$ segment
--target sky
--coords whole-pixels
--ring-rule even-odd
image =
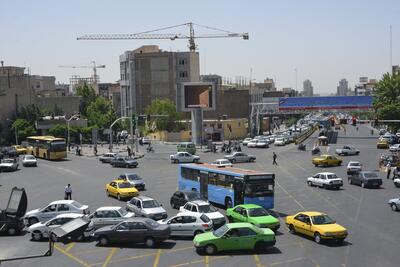
[[[60,68],[59,65],[89,65],[93,60],[107,68],[97,70],[102,82],[116,82],[119,78],[119,57],[125,50],[132,50],[142,45],[151,44],[159,45],[161,49],[170,51],[187,51],[187,40],[174,40],[76,41],[77,37],[84,34],[109,33],[135,33],[188,22],[192,22],[239,33],[248,32],[251,40],[245,41],[240,38],[202,39],[197,41],[201,74],[218,74],[225,77],[243,76],[261,82],[267,77],[275,79],[278,88],[289,87],[296,88],[296,71],[297,73],[297,89],[302,91],[304,79],[310,79],[314,87],[314,93],[325,95],[336,92],[339,79],[346,78],[353,87],[361,75],[377,79],[390,70],[390,25],[392,25],[392,64],[400,64],[400,0],[308,0],[252,1],[220,0],[185,1],[171,0],[167,1],[97,0],[71,0],[65,1],[43,0],[27,1],[15,0],[11,1],[0,0],[0,59],[6,65],[30,67],[30,74],[56,76],[57,81],[68,82],[70,75],[91,76],[91,69]],[[189,33],[186,27],[168,30],[163,33]],[[200,30],[194,33],[205,33],[208,31]]]

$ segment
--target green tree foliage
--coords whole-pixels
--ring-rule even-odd
[[[96,95],[94,89],[90,86],[85,83],[85,84],[76,88],[76,95],[81,96],[82,98],[79,109],[80,114],[87,116],[87,110],[91,103],[95,101],[96,99]]]
[[[103,97],[97,97],[87,108],[87,115],[86,115],[89,121],[89,125],[91,126],[95,126],[100,129],[108,128],[110,125],[116,118],[115,112],[112,106],[112,102],[108,100]]]
[[[44,116],[45,116],[45,110],[34,104],[26,106],[23,107],[20,107],[17,114],[17,117],[23,119],[27,121],[33,125],[34,124],[36,120],[38,120]]]
[[[391,120],[400,119],[400,73],[392,75],[386,72],[381,80],[377,84],[376,96],[373,104],[378,116],[378,119],[387,120]],[[391,130],[396,131],[399,129],[400,125],[399,123],[389,124]]]
[[[66,124],[59,124],[55,126],[48,130],[48,133],[56,137],[60,137],[67,138],[68,128]],[[70,135],[72,135],[72,127],[70,127]]]
[[[31,136],[36,134],[36,131],[34,127],[28,121],[24,119],[18,118],[13,122],[11,127],[13,131],[16,131],[17,133],[19,142],[20,142],[26,139],[26,137]]]
[[[151,120],[150,125],[155,124],[155,130],[161,131],[165,130],[171,132],[176,131],[180,131],[182,128],[182,124],[178,122],[181,118],[181,114],[177,112],[174,102],[168,99],[155,99],[146,109],[146,114],[151,115],[168,115],[164,117],[152,117]]]

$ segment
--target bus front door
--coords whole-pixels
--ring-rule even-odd
[[[244,190],[243,181],[237,180],[235,180],[234,185],[234,206],[245,203],[244,202]]]
[[[204,199],[208,199],[208,173],[206,172],[200,172],[200,194]]]

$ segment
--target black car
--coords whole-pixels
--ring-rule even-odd
[[[162,242],[169,238],[171,230],[169,225],[164,225],[160,224],[153,220],[148,218],[142,218],[136,217],[124,221],[116,225],[106,226],[99,229],[94,232],[94,238],[97,239],[99,245],[105,246],[111,243],[144,243],[148,247],[154,247],[156,243]]]
[[[378,172],[370,171],[359,171],[361,172],[356,172],[348,177],[348,180],[350,184],[360,185],[360,186],[364,188],[367,187],[380,187],[382,184],[382,180],[380,177]]]
[[[202,198],[199,193],[200,192],[194,191],[176,191],[171,197],[170,201],[171,207],[175,209],[179,209],[179,207],[183,206],[187,203],[185,202],[196,200],[202,200]]]
[[[119,156],[113,158],[110,163],[113,167],[117,167],[136,168],[138,165],[138,161],[130,157],[123,157]]]
[[[11,192],[7,207],[5,210],[0,210],[0,234],[14,235],[19,234],[23,230],[24,226],[23,215],[24,217],[27,207],[27,197],[24,189],[21,189],[14,187]]]

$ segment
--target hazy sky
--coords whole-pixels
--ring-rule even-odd
[[[239,75],[249,77],[252,68],[254,78],[260,81],[267,77],[275,78],[278,88],[287,87],[295,87],[295,68],[298,72],[298,90],[302,89],[302,80],[311,79],[316,93],[326,94],[335,92],[338,81],[342,78],[347,78],[353,87],[361,75],[379,79],[390,68],[389,51],[389,24],[393,26],[393,64],[400,64],[400,0],[354,0],[252,1],[216,0],[188,1],[139,1],[97,0],[39,1],[0,0],[0,60],[4,60],[5,64],[30,67],[32,74],[56,76],[57,81],[67,82],[71,75],[91,76],[91,69],[65,69],[56,67],[60,65],[89,65],[91,61],[106,65],[106,69],[100,69],[98,73],[102,82],[113,82],[119,79],[119,55],[126,50],[131,50],[146,44],[157,44],[164,50],[187,51],[187,40],[76,41],[77,36],[88,33],[134,33],[192,21],[196,23],[237,32],[249,32],[250,40],[246,41],[239,38],[203,39],[198,41],[201,74],[213,73],[234,78]],[[186,28],[168,31],[174,33],[188,33]]]

